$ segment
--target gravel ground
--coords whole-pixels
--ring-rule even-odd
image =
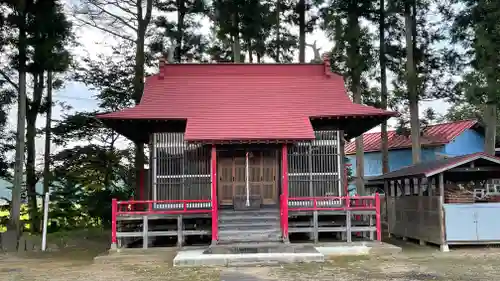
[[[210,268],[173,268],[170,263],[176,251],[163,251],[159,254],[151,255],[139,255],[132,258],[124,256],[116,259],[99,262],[92,262],[93,253],[75,250],[48,254],[40,254],[27,256],[9,255],[0,255],[0,280],[50,280],[55,281],[88,280],[97,281],[112,280],[123,281],[134,280],[211,281],[220,280],[231,281],[296,280],[322,280],[377,281],[388,280],[409,281],[446,280],[459,281],[500,280],[500,248],[483,248],[454,250],[449,253],[440,253],[434,249],[425,248],[418,250],[409,250],[393,256],[375,257],[344,257],[332,258],[324,264],[296,264],[277,267]]]

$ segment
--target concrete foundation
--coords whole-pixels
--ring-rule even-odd
[[[320,262],[324,262],[324,255],[318,252],[312,253],[262,253],[240,254],[204,254],[204,250],[188,250],[184,251],[180,251],[173,261],[174,266],[231,266],[254,265],[273,265],[289,263],[297,263]]]
[[[226,245],[216,245],[209,247],[188,246],[180,249],[173,247],[166,248],[158,247],[146,249],[138,248],[123,248],[115,250],[111,250],[105,255],[99,256],[95,258],[95,262],[103,262],[107,263],[122,259],[144,259],[163,262],[171,262],[173,257],[173,266],[234,266],[257,265],[272,265],[292,263],[303,263],[324,262],[326,259],[337,256],[370,255],[376,256],[397,254],[401,252],[401,248],[387,243],[371,242],[354,242],[350,243],[340,242],[335,243],[322,243],[316,244],[306,243],[302,244],[278,243],[259,243],[255,244],[245,243]]]
[[[207,249],[185,250],[179,251],[173,262],[174,266],[231,266],[254,265],[270,265],[294,263],[324,262],[326,257],[352,255],[384,254],[390,254],[400,252],[401,248],[389,244],[381,243],[333,243],[321,245],[301,244],[256,245],[254,246],[248,245],[232,247],[228,246],[217,246]]]

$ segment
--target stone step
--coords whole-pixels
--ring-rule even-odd
[[[279,221],[262,221],[258,221],[248,222],[234,221],[219,223],[219,229],[220,231],[229,230],[257,230],[276,229],[280,229],[280,225]]]
[[[260,210],[242,210],[238,211],[232,210],[223,210],[219,211],[219,216],[229,216],[246,217],[250,217],[269,216],[273,216],[279,217],[280,213],[280,211],[279,210],[271,209],[262,209]]]
[[[244,247],[243,251],[236,255],[231,248],[236,247],[233,245],[216,245],[218,249],[214,249],[194,251],[180,251],[173,261],[174,266],[238,266],[261,265],[274,265],[301,262],[299,263],[314,262],[324,262],[324,255],[311,246],[309,248],[295,249],[289,249],[286,245],[279,245],[276,247],[271,246],[268,250],[264,249],[253,251],[248,246]],[[228,247],[226,252],[220,247]],[[242,276],[238,276],[239,280],[245,280]],[[294,246],[288,245],[289,248]]]
[[[270,217],[258,218],[230,218],[224,217],[226,218],[219,218],[218,223],[219,221],[219,225],[231,225],[235,224],[248,225],[252,225],[256,224],[261,225],[267,224],[266,225],[272,224],[270,225],[280,225],[280,220],[277,218]]]
[[[255,241],[257,242],[244,243],[240,243],[222,244],[218,244],[214,246],[210,246],[210,248],[215,248],[213,247],[222,248],[244,248],[269,247],[273,247],[275,248],[280,247],[284,245],[283,241],[277,241],[261,242]]]
[[[219,233],[219,243],[228,243],[251,242],[276,242],[281,241],[281,231],[278,227],[273,229],[266,229],[244,230],[221,230]]]
[[[260,214],[250,214],[252,215],[244,214],[220,214],[218,219],[220,220],[218,221],[233,221],[237,220],[246,221],[253,221],[257,220],[259,221],[263,220],[278,221],[280,220],[280,215],[278,214],[264,213]]]

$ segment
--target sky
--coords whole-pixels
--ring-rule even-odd
[[[84,85],[76,82],[69,81],[65,83],[65,87],[54,92],[54,99],[60,101],[64,102],[72,107],[72,111],[91,111],[97,109],[97,101],[94,97],[95,93]],[[78,27],[76,34],[81,46],[79,49],[75,49],[75,54],[81,56],[94,56],[101,53],[109,53],[109,49],[105,45],[113,44],[113,38],[100,31],[86,27]],[[334,44],[325,36],[324,32],[318,30],[313,33],[308,35],[306,39],[307,44],[311,44],[316,41],[317,46],[321,48],[320,52],[331,50]],[[433,108],[438,113],[444,114],[449,106],[445,101],[437,100],[438,101],[425,102],[421,103],[420,108],[422,110],[429,107]],[[44,139],[41,135],[36,141],[37,159],[37,163],[41,164],[41,158],[44,152]],[[15,104],[9,112],[10,122],[10,129],[15,129],[17,109]],[[53,110],[53,119],[60,120],[63,114],[60,107],[56,106]],[[306,48],[306,61],[310,61],[315,57],[311,48]],[[45,126],[45,116],[40,116],[37,122],[37,126],[41,128]],[[208,34],[209,30],[208,20],[203,26],[202,32]],[[175,15],[167,15],[168,18],[175,19]],[[370,131],[379,131],[380,127],[376,127]],[[54,151],[60,148],[54,146],[50,149]],[[395,124],[395,120],[391,120],[390,123]],[[72,0],[66,0],[68,3]],[[67,8],[70,9],[69,3]]]

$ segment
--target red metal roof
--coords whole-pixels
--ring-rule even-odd
[[[365,116],[391,117],[396,113],[353,103],[347,95],[342,77],[332,73],[325,74],[325,66],[321,64],[168,64],[161,68],[161,73],[147,78],[143,97],[139,105],[117,112],[99,115],[103,119],[182,119],[187,120],[186,140],[290,140],[313,139],[314,135],[309,118],[317,117],[326,118]]]
[[[478,124],[478,120],[465,120],[461,121],[444,123],[428,126],[423,129],[423,133],[421,139],[421,146],[434,146],[443,145],[449,143],[466,130],[472,128]],[[388,142],[389,150],[409,148],[411,147],[411,137],[396,134],[396,130],[388,131]],[[381,132],[376,132],[374,133],[367,133],[363,134],[364,152],[377,152],[381,150]],[[353,141],[345,145],[345,152],[347,155],[356,153],[355,142]]]

